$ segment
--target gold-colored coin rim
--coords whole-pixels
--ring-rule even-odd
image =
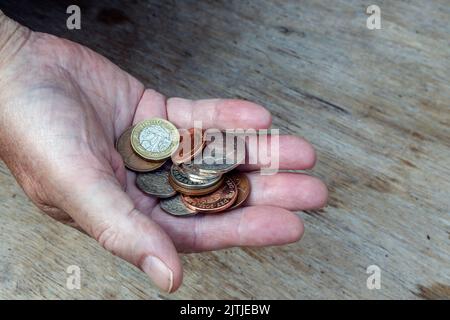
[[[161,160],[170,157],[174,151],[178,148],[180,137],[178,130],[173,124],[168,121],[164,119],[158,118],[153,118],[142,121],[135,125],[132,131],[131,138],[131,143],[132,147],[137,154],[145,159],[150,160]],[[143,129],[152,125],[159,125],[165,128],[171,132],[171,143],[169,147],[166,151],[162,152],[152,152],[147,150],[140,144],[139,137]]]
[[[233,172],[229,174],[228,173],[228,177],[232,179],[236,186],[238,195],[235,201],[231,207],[226,210],[231,210],[240,207],[248,198],[251,192],[251,187],[250,180],[245,173],[239,172]],[[242,189],[240,187],[241,182],[247,184],[248,188],[247,188],[246,192],[241,192]],[[236,183],[236,176],[240,178],[242,180],[238,183],[240,184]]]

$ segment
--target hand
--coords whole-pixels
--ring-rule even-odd
[[[54,218],[82,229],[97,240],[106,249],[139,267],[150,276],[161,289],[172,293],[182,283],[182,268],[177,252],[195,252],[220,249],[235,246],[261,246],[285,244],[299,240],[303,232],[303,225],[299,217],[290,211],[318,208],[325,205],[327,194],[326,186],[317,179],[303,174],[285,173],[265,177],[253,171],[257,166],[245,167],[252,186],[252,193],[244,207],[219,215],[199,215],[189,218],[172,217],[161,210],[156,199],[143,194],[135,187],[135,174],[125,169],[121,158],[114,148],[115,141],[127,127],[144,119],[155,117],[166,118],[180,128],[190,128],[195,120],[202,120],[204,127],[225,128],[267,128],[272,124],[269,112],[259,105],[239,100],[206,100],[194,101],[177,98],[168,99],[153,90],[145,89],[143,84],[101,56],[82,46],[47,34],[33,33],[20,26],[6,41],[0,42],[3,46],[0,63],[0,154],[26,193],[38,207]],[[309,169],[315,164],[314,149],[305,140],[292,136],[280,136],[280,169]]]

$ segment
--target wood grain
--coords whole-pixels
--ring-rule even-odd
[[[322,211],[298,213],[306,220],[306,232],[302,241],[288,246],[259,249],[246,248],[183,256],[185,271],[184,286],[171,296],[159,293],[137,269],[106,252],[90,238],[43,215],[29,202],[4,165],[0,165],[0,298],[70,298],[145,299],[262,298],[329,299],[450,298],[450,98],[450,7],[447,0],[376,1],[382,12],[382,30],[367,30],[365,9],[369,3],[355,0],[299,1],[264,0],[252,1],[136,1],[132,3],[115,1],[78,1],[82,11],[82,31],[66,30],[66,6],[77,1],[52,1],[32,2],[21,0],[0,4],[5,13],[35,30],[52,33],[84,44],[106,56],[149,86],[167,95],[193,98],[216,97],[237,97],[256,101],[268,107],[274,115],[274,127],[306,137],[318,149],[318,164],[312,173],[325,180],[330,189],[329,206]],[[67,266],[76,264],[82,269],[82,289],[71,291],[65,288]],[[367,290],[366,267],[377,264],[381,269],[381,290]]]

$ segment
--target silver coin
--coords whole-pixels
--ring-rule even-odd
[[[193,175],[198,177],[205,176],[218,175],[223,174],[232,170],[245,161],[245,140],[240,137],[235,135],[231,137],[233,140],[233,147],[230,151],[226,149],[225,143],[226,139],[225,134],[223,134],[223,142],[208,144],[202,154],[189,163],[184,163],[182,167],[185,174]]]
[[[170,172],[171,177],[174,182],[178,185],[184,188],[193,189],[203,189],[211,186],[217,183],[221,179],[221,175],[215,175],[211,178],[206,178],[201,180],[195,181],[191,180],[178,166],[172,165]]]
[[[145,193],[154,196],[161,198],[168,198],[173,196],[177,193],[168,182],[169,173],[169,169],[167,165],[164,165],[163,167],[157,170],[151,172],[145,173],[141,173],[137,175],[136,184],[139,189]]]
[[[167,199],[162,199],[160,202],[160,207],[166,212],[172,215],[177,216],[191,216],[196,214],[197,212],[186,207],[183,202],[180,194],[179,194],[175,196]]]
[[[170,146],[171,142],[171,133],[165,128],[161,126],[155,125],[147,127],[142,130],[139,136],[139,141],[142,146],[148,151],[155,152],[161,152],[165,150]]]

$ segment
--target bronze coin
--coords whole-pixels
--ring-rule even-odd
[[[182,195],[182,199],[184,203],[189,209],[205,213],[217,213],[225,210],[232,206],[236,199],[238,194],[236,185],[231,178],[225,177],[223,185],[218,189],[212,193],[206,195],[200,196],[196,196]]]
[[[238,191],[238,195],[236,200],[233,205],[229,208],[229,210],[234,209],[240,206],[248,197],[250,193],[251,189],[249,180],[247,176],[243,173],[238,172],[234,172],[227,175],[232,179],[236,186]]]
[[[211,193],[218,189],[222,184],[224,180],[223,176],[215,183],[207,187],[201,188],[197,188],[195,189],[182,186],[175,181],[173,177],[170,174],[168,179],[169,183],[172,187],[172,188],[181,193],[187,195],[199,196]]]
[[[195,128],[191,128],[187,130],[180,130],[180,143],[177,150],[172,154],[172,162],[178,165],[182,163],[189,162],[197,155],[202,151],[204,147],[206,142],[203,137],[203,133],[201,129]]]
[[[134,127],[130,127],[121,135],[116,144],[116,148],[120,155],[121,155],[125,165],[129,169],[138,172],[147,172],[155,170],[159,168],[164,164],[166,160],[154,161],[145,160],[135,153],[131,145],[131,134]]]

